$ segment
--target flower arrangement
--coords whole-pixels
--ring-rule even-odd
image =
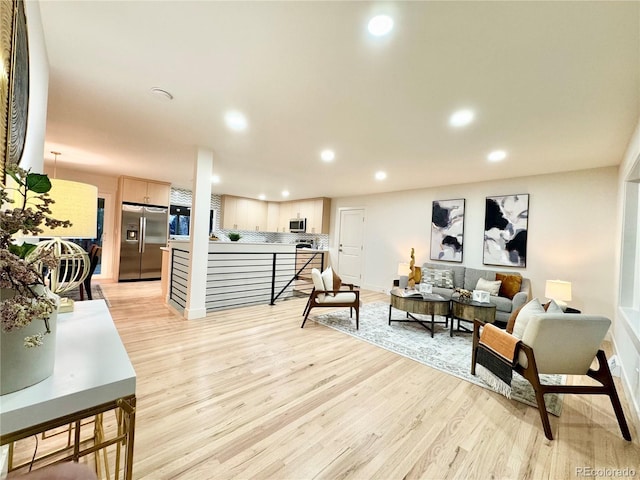
[[[16,244],[13,236],[20,233],[26,236],[37,236],[43,232],[41,225],[53,228],[70,226],[71,222],[58,220],[51,217],[50,205],[55,201],[49,197],[51,183],[47,175],[32,173],[15,165],[7,165],[5,173],[15,181],[15,187],[9,188],[5,183],[0,183],[0,257],[0,288],[2,292],[0,303],[1,329],[6,333],[28,326],[34,319],[41,319],[44,323],[44,332],[25,337],[24,342],[25,347],[33,347],[42,345],[43,336],[50,332],[48,320],[50,315],[57,307],[57,297],[46,288],[45,280],[37,265],[41,264],[50,268],[57,267],[57,262],[51,249],[36,255],[29,255],[36,246],[28,243]]]
[[[462,301],[470,301],[472,297],[472,292],[466,289],[460,288],[455,288],[453,293],[458,293],[459,295],[459,299]]]

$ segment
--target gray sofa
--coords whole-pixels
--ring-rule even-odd
[[[427,268],[453,271],[453,278],[454,288],[433,287],[433,292],[441,295],[448,299],[452,297],[455,288],[462,288],[473,292],[480,277],[493,282],[496,278],[496,273],[503,273],[511,275],[520,275],[516,272],[504,272],[497,270],[488,270],[471,268],[460,265],[425,263],[422,266],[423,275]],[[506,323],[513,311],[526,303],[531,299],[531,284],[529,279],[522,277],[522,281],[520,292],[516,293],[512,299],[500,296],[490,296],[490,302],[496,306],[496,322]]]

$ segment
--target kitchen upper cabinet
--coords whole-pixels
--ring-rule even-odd
[[[170,201],[170,184],[127,177],[120,177],[119,187],[121,188],[122,200],[124,202],[162,206],[168,206]]]
[[[318,234],[322,233],[329,234],[330,198],[319,198],[287,202],[267,202],[241,197],[222,195],[222,228],[226,230],[236,230],[255,231],[289,233],[289,220],[296,218],[307,218],[307,223],[306,233]]]
[[[222,219],[221,224],[223,229],[228,230],[238,229],[238,219],[239,215],[238,208],[238,203],[239,197],[224,195],[223,194],[221,203],[222,211]]]
[[[300,200],[295,202],[294,203],[292,213],[294,213],[291,218],[306,218],[308,223],[314,216],[314,200]]]
[[[222,228],[228,230],[261,231],[267,231],[267,204],[264,202],[247,198],[224,195],[222,197]]]
[[[276,232],[281,231],[280,224],[280,204],[277,202],[267,202],[267,231],[272,232]]]
[[[306,233],[318,234],[322,233],[329,234],[330,198],[317,198],[288,202],[284,202],[280,203],[280,231],[289,232],[289,220],[297,218],[306,218],[307,222],[306,227]]]
[[[292,217],[293,219],[292,208],[292,202],[279,202],[279,220],[277,232],[282,232],[289,233],[289,222]]]
[[[249,199],[248,204],[248,221],[246,230],[252,230],[264,232],[269,230],[267,228],[268,214],[267,203],[259,200],[253,200]]]
[[[313,214],[310,220],[307,221],[307,233],[329,233],[330,223],[330,212],[331,200],[328,198],[318,198],[313,200]]]

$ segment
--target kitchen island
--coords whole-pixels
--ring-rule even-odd
[[[207,262],[207,274],[205,308],[207,312],[257,304],[273,303],[277,300],[292,297],[296,267],[296,248],[294,244],[209,241],[207,258],[201,260]],[[180,311],[184,311],[187,301],[187,278],[191,253],[189,241],[170,241],[168,245],[169,251],[169,264],[167,284],[167,303]]]

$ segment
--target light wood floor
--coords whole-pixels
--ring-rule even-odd
[[[634,441],[624,442],[608,399],[595,396],[566,396],[561,418],[551,418],[555,441],[545,440],[537,410],[313,322],[300,329],[304,299],[217,313],[206,319],[186,322],[162,305],[159,282],[102,284],[114,319],[136,371],[138,401],[134,473],[135,479],[219,479],[242,478],[271,479],[370,479],[439,478],[560,479],[576,477],[576,468],[634,468],[640,476],[640,448],[638,426],[624,397],[623,403]],[[363,302],[389,300],[384,295],[364,291]]]

